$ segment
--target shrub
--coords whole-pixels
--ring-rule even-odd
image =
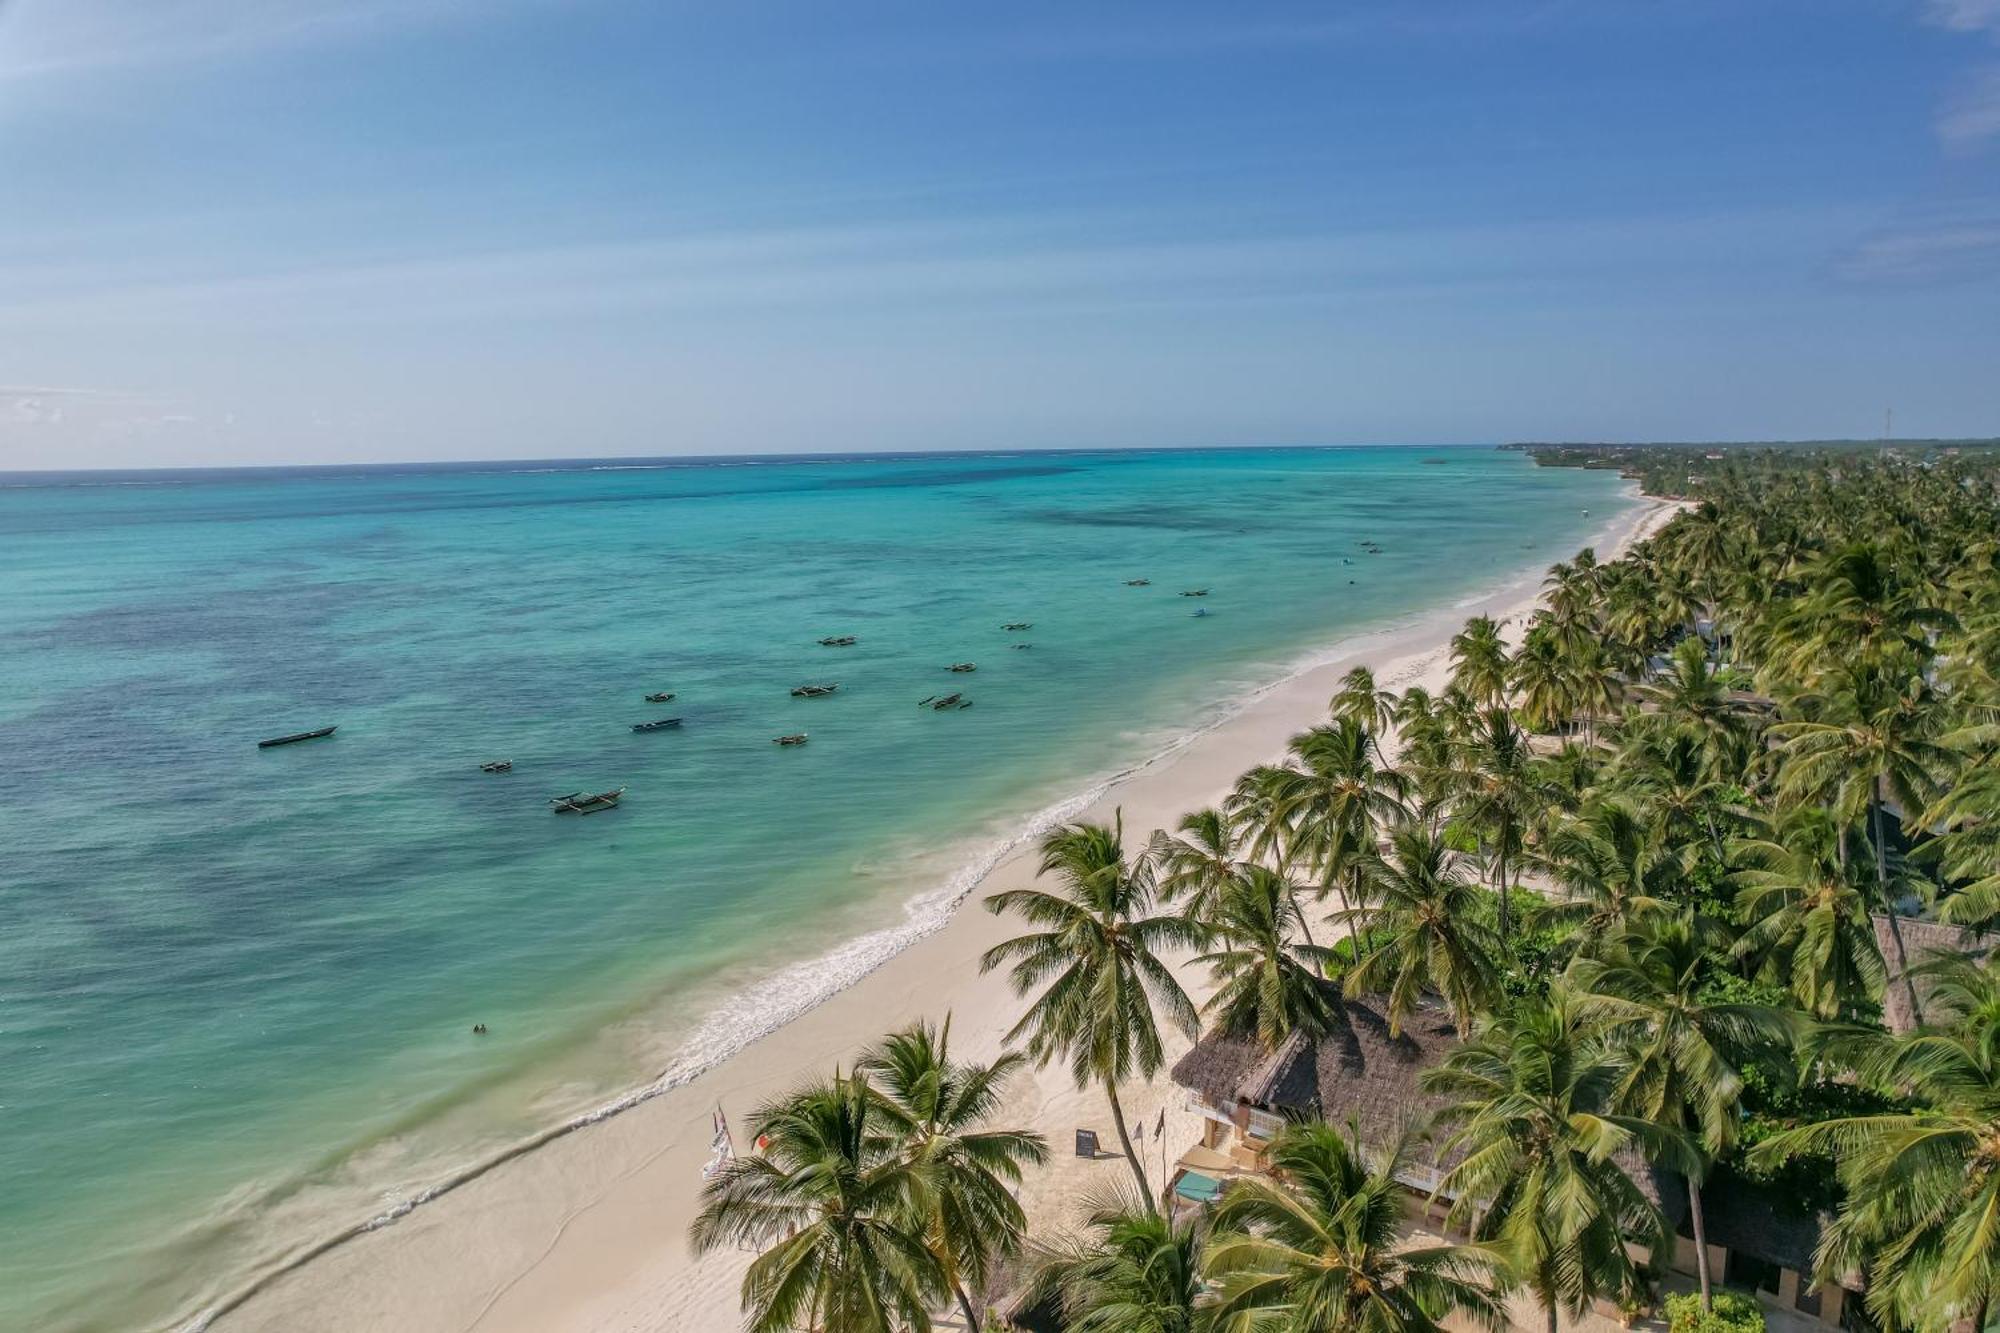
[[[1670,1296],[1665,1302],[1670,1333],[1765,1333],[1767,1325],[1763,1309],[1755,1298],[1736,1291],[1716,1290],[1713,1294],[1713,1311],[1705,1313],[1702,1309],[1699,1295],[1695,1293]]]

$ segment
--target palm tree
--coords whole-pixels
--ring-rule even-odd
[[[1568,722],[1577,702],[1575,677],[1561,637],[1549,625],[1539,624],[1529,631],[1509,666],[1509,682],[1520,698],[1519,712],[1524,723],[1536,732],[1553,732]]]
[[[1102,1202],[1091,1214],[1087,1234],[1051,1246],[1036,1274],[1031,1291],[1056,1293],[1069,1333],[1208,1333],[1200,1269],[1208,1227],[1200,1212],[1181,1219],[1163,1216],[1131,1199]]]
[[[1663,840],[1669,848],[1685,849],[1704,839],[1718,865],[1725,857],[1723,829],[1734,784],[1724,779],[1718,752],[1705,734],[1691,726],[1636,727],[1614,761],[1614,777],[1620,786],[1643,799],[1661,823]]]
[[[1481,830],[1492,858],[1498,903],[1500,942],[1503,952],[1510,947],[1511,868],[1522,851],[1522,834],[1542,802],[1528,739],[1504,708],[1488,708],[1477,715],[1472,732],[1457,744],[1453,785],[1455,818]]]
[[[1722,671],[1712,666],[1699,639],[1688,638],[1675,645],[1666,669],[1651,682],[1637,687],[1635,692],[1670,722],[1721,736],[1733,735],[1743,726],[1732,702],[1729,684]]]
[[[1805,806],[1765,822],[1761,838],[1740,840],[1731,847],[1739,917],[1746,927],[1731,952],[1756,964],[1760,978],[1785,986],[1802,1009],[1823,1021],[1852,1016],[1860,1006],[1880,1003],[1886,973],[1872,925],[1868,895],[1856,869],[1839,850],[1846,833],[1841,821],[1823,809]]]
[[[1206,921],[1213,913],[1216,902],[1242,873],[1246,854],[1232,820],[1222,811],[1210,806],[1185,815],[1177,825],[1178,835],[1156,830],[1148,849],[1148,856],[1156,868],[1161,901],[1180,903],[1184,914],[1196,921]]]
[[[1334,720],[1352,720],[1375,738],[1379,738],[1394,719],[1397,696],[1389,691],[1378,688],[1372,671],[1367,666],[1356,666],[1343,677],[1339,691],[1332,697],[1329,707]]]
[[[1473,1016],[1499,991],[1499,941],[1484,923],[1480,889],[1438,831],[1424,823],[1409,820],[1393,828],[1388,853],[1370,866],[1370,897],[1378,906],[1354,909],[1368,920],[1368,935],[1375,943],[1346,977],[1348,995],[1386,991],[1391,1035],[1400,1035],[1402,1021],[1415,1011],[1425,992],[1441,994],[1452,1008],[1461,1039],[1469,1032]]]
[[[1121,1145],[1143,1198],[1154,1206],[1144,1169],[1133,1147],[1118,1096],[1119,1082],[1136,1075],[1152,1078],[1166,1061],[1156,1010],[1192,1039],[1199,1027],[1195,1008],[1159,952],[1200,945],[1203,932],[1177,913],[1151,913],[1159,898],[1148,866],[1128,864],[1122,853],[1122,820],[1115,826],[1076,824],[1056,830],[1043,840],[1039,874],[1057,876],[1061,892],[1017,888],[987,896],[986,907],[996,914],[1013,911],[1043,930],[1004,941],[982,955],[983,971],[1007,965],[1017,994],[1048,984],[1008,1035],[1009,1043],[1026,1037],[1028,1054],[1040,1065],[1063,1058],[1079,1089],[1094,1081],[1103,1085]]]
[[[1506,701],[1509,676],[1506,646],[1496,622],[1489,616],[1478,616],[1467,621],[1463,629],[1450,640],[1451,685],[1485,707],[1501,706]]]
[[[1420,814],[1433,819],[1443,809],[1449,796],[1455,744],[1451,711],[1421,687],[1413,686],[1398,699],[1394,717],[1398,733],[1398,760],[1406,777],[1406,797],[1412,797]]]
[[[1495,1015],[1473,1041],[1458,1048],[1421,1078],[1424,1089],[1445,1099],[1439,1122],[1450,1129],[1439,1156],[1456,1160],[1437,1188],[1452,1198],[1451,1218],[1500,1254],[1543,1306],[1549,1333],[1557,1333],[1559,1310],[1578,1315],[1589,1301],[1603,1295],[1631,1305],[1644,1293],[1644,1277],[1625,1247],[1628,1237],[1644,1242],[1658,1254],[1672,1243],[1666,1219],[1622,1168],[1616,1156],[1629,1147],[1643,1147],[1662,1160],[1679,1163],[1675,1133],[1611,1108],[1626,1069],[1600,1041],[1577,1001],[1558,983],[1545,1000],[1519,999]]]
[[[1721,509],[1712,502],[1705,502],[1677,522],[1675,534],[1675,554],[1678,562],[1705,591],[1704,602],[1710,617],[1716,657],[1719,662],[1722,636],[1719,620],[1720,608],[1716,590],[1719,577],[1732,563],[1732,548],[1726,519]]]
[[[1209,925],[1222,947],[1193,960],[1210,968],[1217,986],[1204,1008],[1221,1030],[1255,1035],[1267,1051],[1274,1051],[1293,1031],[1317,1037],[1332,1026],[1332,1010],[1319,979],[1331,951],[1293,941],[1294,930],[1304,933],[1302,918],[1293,889],[1275,869],[1250,865],[1219,899]]]
[[[1986,1326],[2000,1283],[2000,1109],[2000,981],[1990,964],[1952,957],[1923,964],[1935,1022],[1900,1036],[1872,1035],[1858,1052],[1857,1071],[1866,1084],[1915,1104],[1911,1110],[1828,1120],[1779,1133],[1752,1153],[1752,1166],[1768,1166],[1795,1154],[1832,1152],[1847,1195],[1835,1222],[1822,1236],[1815,1267],[1828,1278],[1866,1267],[1868,1307],[1886,1327],[1937,1328],[1964,1319],[1976,1330]]]
[[[1291,739],[1288,765],[1260,768],[1245,777],[1269,804],[1272,820],[1285,832],[1284,865],[1310,867],[1324,891],[1331,888],[1339,895],[1344,909],[1354,907],[1363,882],[1362,866],[1374,850],[1377,823],[1401,815],[1404,784],[1400,774],[1379,764],[1369,733],[1349,718],[1332,725],[1314,728]],[[1359,939],[1350,940],[1358,954]]]
[[[1576,817],[1557,825],[1537,862],[1564,893],[1535,913],[1541,923],[1568,923],[1577,927],[1570,943],[1584,952],[1619,928],[1667,907],[1679,890],[1681,869],[1658,835],[1659,829],[1630,798],[1606,795],[1592,799]]]
[[[1778,652],[1772,663],[1796,674],[1810,686],[1822,675],[1857,663],[1872,664],[1903,654],[1930,655],[1930,633],[1954,624],[1949,614],[1930,604],[1897,568],[1895,560],[1877,543],[1862,541],[1830,554],[1811,571],[1813,591],[1799,601],[1778,628]]]
[[[1584,718],[1587,743],[1594,746],[1597,740],[1599,722],[1614,715],[1625,694],[1626,685],[1610,650],[1597,637],[1587,637],[1564,644],[1572,701]]]
[[[1396,1177],[1408,1154],[1402,1142],[1371,1163],[1350,1135],[1324,1123],[1288,1125],[1269,1150],[1274,1175],[1240,1178],[1217,1203],[1204,1269],[1215,1286],[1210,1329],[1266,1333],[1441,1333],[1445,1318],[1458,1314],[1494,1331],[1505,1327],[1504,1309],[1488,1275],[1494,1259],[1478,1247],[1448,1244],[1405,1248],[1400,1237],[1405,1195]]]
[[[1685,912],[1638,922],[1598,957],[1578,958],[1567,973],[1583,1017],[1601,1024],[1604,1035],[1622,1049],[1627,1064],[1613,1103],[1625,1111],[1677,1132],[1693,1147],[1698,1168],[1685,1176],[1703,1308],[1712,1309],[1712,1290],[1701,1185],[1713,1163],[1735,1142],[1741,1118],[1744,1063],[1790,1049],[1791,1026],[1784,1014],[1764,1006],[1727,1003],[1709,997],[1706,982],[1718,932]]]
[[[1944,831],[1923,850],[1938,863],[1940,879],[1954,885],[1953,891],[1939,903],[1938,914],[1943,921],[1989,930],[2000,915],[2000,752],[1989,752],[1968,763],[1921,818],[1924,826]],[[1970,728],[1946,740],[1971,750],[1978,743],[1987,743],[1992,726]]]
[[[1874,860],[1877,903],[1886,913],[1900,973],[1908,968],[1889,871],[1884,809],[1892,797],[1907,811],[1921,811],[1935,788],[1935,773],[1951,762],[1952,756],[1936,739],[1942,722],[1942,705],[1908,658],[1881,664],[1861,663],[1825,674],[1831,689],[1809,702],[1816,717],[1775,723],[1767,732],[1777,744],[1780,764],[1778,786],[1781,797],[1794,802],[1823,802],[1852,818],[1865,813]],[[1905,977],[1913,1010],[1921,1019],[1921,1006],[1913,984]]]
[[[979,1129],[999,1106],[1001,1085],[1024,1059],[1012,1052],[989,1064],[953,1062],[949,1052],[949,1015],[940,1029],[921,1022],[886,1038],[857,1064],[856,1071],[869,1077],[897,1150],[919,1186],[915,1204],[930,1248],[973,1333],[982,1327],[969,1292],[985,1291],[997,1262],[1018,1252],[1026,1227],[1026,1216],[1008,1188],[1020,1182],[1024,1165],[1040,1165],[1049,1155],[1044,1138],[1030,1131]]]
[[[732,1158],[703,1189],[701,1210],[691,1229],[691,1244],[697,1255],[725,1245],[755,1245],[763,1250],[744,1275],[741,1291],[749,1333],[770,1333],[803,1328],[818,1333],[883,1333],[930,1329],[929,1308],[946,1290],[945,1279],[921,1223],[911,1224],[911,1202],[925,1191],[920,1171],[896,1151],[895,1127],[864,1077],[835,1074],[830,1081],[813,1085],[757,1109],[748,1126],[765,1146],[761,1153]]]

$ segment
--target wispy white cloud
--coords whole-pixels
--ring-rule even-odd
[[[1946,220],[1885,230],[1866,238],[1834,262],[1834,273],[1844,280],[1863,283],[1902,283],[1958,280],[2000,271],[2000,218]]]
[[[410,27],[486,16],[523,0],[367,0],[12,0],[0,0],[0,80],[242,57],[270,50],[360,40]]]
[[[1320,231],[1282,235],[1181,235],[1096,215],[800,228],[673,236],[646,241],[416,256],[362,264],[305,266],[166,282],[103,281],[53,287],[0,302],[0,328],[312,325],[614,314],[625,311],[814,309],[851,312],[903,308],[1019,308],[1116,297],[1195,303],[1310,291],[1326,296],[1510,285],[1553,290],[1643,270],[1711,267],[1717,247],[1755,242],[1768,249],[1799,233],[1853,225],[1848,215],[1785,210],[1666,218],[1588,219]]]
[[[1946,146],[1960,150],[1976,148],[2000,134],[2000,64],[1982,69],[1964,86],[1946,101],[1939,114],[1936,124],[1937,133]]]
[[[2000,34],[2000,0],[1931,0],[1926,9],[1926,18],[1935,25],[1956,31],[1992,31]]]
[[[2000,134],[2000,64],[1989,64],[1975,71],[1944,99],[1935,118],[1935,132],[1946,147],[1960,152],[1979,149]],[[2000,43],[2000,0],[1929,0],[1923,15],[1928,23],[1951,31],[1987,35]]]

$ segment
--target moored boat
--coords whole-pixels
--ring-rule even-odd
[[[817,642],[822,646],[851,646],[858,642],[857,637],[852,635],[842,635],[840,636],[831,636],[820,638]]]
[[[575,792],[552,798],[549,803],[555,813],[587,814],[616,807],[627,789],[621,787],[613,790],[596,793]]]
[[[1150,579],[1143,578],[1124,580],[1124,586],[1133,587],[1139,587],[1150,586]]]
[[[976,664],[971,662],[962,662],[952,664],[947,668],[950,672],[957,673],[969,673],[977,670]]]
[[[1180,596],[1193,598],[1207,596],[1209,591],[1206,587],[1195,589],[1185,590],[1179,593]]]
[[[631,730],[635,732],[648,732],[679,727],[683,719],[677,716],[668,718],[632,724]]]
[[[1022,631],[1032,628],[1032,622],[1010,622],[1002,625],[1002,629],[1008,631]]]
[[[958,706],[963,697],[961,693],[953,693],[926,701],[933,710],[944,711]]]
[[[482,772],[489,773],[502,773],[511,771],[513,765],[511,760],[495,760],[481,763],[479,767]]]
[[[774,743],[780,746],[798,746],[806,743],[809,739],[807,733],[793,733],[772,738]]]
[[[838,689],[838,682],[832,683],[802,685],[794,688],[790,692],[793,697],[819,697],[833,693]]]
[[[258,748],[271,748],[329,736],[336,732],[337,726],[332,725],[321,728],[262,740],[257,743]]]
[[[676,696],[674,692],[657,692],[649,693],[644,696],[646,702],[653,703],[663,703],[672,701]]]

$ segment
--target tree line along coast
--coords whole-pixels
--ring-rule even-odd
[[[1069,824],[1046,837],[1035,884],[984,901],[1021,930],[984,954],[1022,997],[1008,1052],[988,1063],[953,1056],[948,1014],[887,1036],[862,1059],[761,1106],[749,1123],[759,1149],[726,1162],[705,1187],[693,1244],[756,1250],[740,1289],[746,1327],[834,1332],[1029,1327],[1112,1333],[1411,1333],[1535,1314],[1552,1331],[1595,1310],[1629,1320],[1666,1310],[1676,1330],[1762,1329],[1768,1314],[1891,1333],[1984,1329],[2000,1295],[2000,979],[1984,944],[2000,907],[2000,448],[1992,441],[1786,447],[1526,446],[1544,466],[1615,466],[1687,507],[1619,560],[1586,551],[1549,571],[1539,608],[1518,628],[1477,617],[1451,640],[1448,685],[1391,692],[1358,667],[1281,760],[1245,771],[1224,801],[1142,841],[1114,822]],[[1024,1064],[1055,1065],[1102,1091],[1130,1182],[1118,1194],[1075,1199],[1076,1227],[1032,1231],[1012,1187],[1051,1150],[1034,1130],[993,1125],[1006,1078]],[[1204,1136],[1162,1180],[1141,1159],[1118,1089],[1166,1076],[1205,1109]],[[1170,1067],[1171,1032],[1196,1044]]]

